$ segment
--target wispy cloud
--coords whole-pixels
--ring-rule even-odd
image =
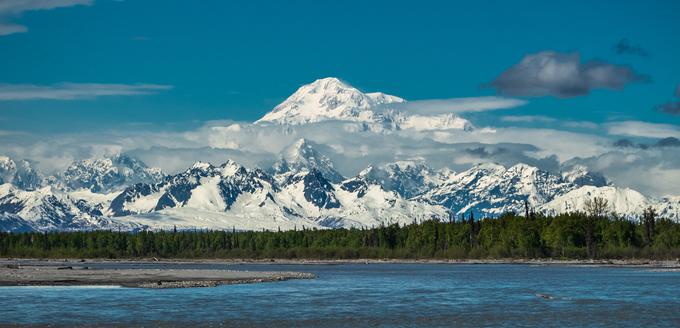
[[[673,115],[680,115],[680,101],[675,101],[677,102],[670,102],[660,105],[658,108],[661,112]]]
[[[659,111],[669,114],[674,115],[680,115],[680,101],[672,101],[674,102],[669,102],[661,105],[657,107]],[[676,86],[675,96],[680,99],[680,85]]]
[[[509,98],[489,96],[491,97],[481,97],[459,98],[422,100],[410,101],[402,103],[392,104],[388,104],[389,108],[394,109],[407,111],[410,113],[426,115],[431,115],[451,113],[478,112],[512,108],[525,105],[527,102],[523,100]]]
[[[563,126],[571,128],[582,129],[596,129],[600,126],[598,124],[593,122],[587,121],[567,121],[562,123]]]
[[[680,147],[680,139],[673,137],[669,137],[660,139],[653,143],[639,143],[637,144],[632,141],[628,139],[620,139],[611,144],[615,147],[622,148],[636,148],[647,149],[653,147]]]
[[[651,123],[640,121],[624,121],[620,122],[615,122],[604,124],[609,134],[613,135],[634,137],[657,138],[664,138],[671,137],[680,138],[680,128],[676,126],[668,124]]]
[[[513,96],[553,96],[562,98],[586,95],[593,89],[621,89],[629,83],[648,80],[648,78],[637,73],[630,67],[611,64],[602,61],[594,60],[582,62],[579,53],[560,53],[553,51],[545,51],[525,56],[521,61],[504,72],[489,84],[500,93]]]
[[[639,45],[630,43],[629,39],[624,38],[620,40],[612,47],[615,52],[620,55],[626,55],[624,54],[635,55],[646,57],[650,54],[643,48]]]
[[[128,96],[153,94],[162,91],[172,89],[171,85],[147,84],[109,84],[87,83],[61,83],[52,85],[14,84],[0,84],[0,101],[50,100],[66,100],[89,99],[105,96]]]
[[[26,32],[29,29],[25,26],[9,22],[13,19],[19,16],[26,11],[45,10],[49,10],[64,7],[70,7],[80,5],[91,5],[93,0],[2,0],[0,3],[0,36]]]
[[[507,122],[518,123],[529,123],[542,122],[547,123],[556,121],[556,119],[550,117],[539,115],[517,115],[515,116],[505,116],[501,117],[501,121]]]

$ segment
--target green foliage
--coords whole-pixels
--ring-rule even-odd
[[[667,220],[656,220],[654,213],[647,213],[645,218],[638,223],[620,218],[574,213],[548,217],[532,215],[528,218],[508,213],[497,219],[489,219],[445,222],[429,221],[403,226],[397,224],[369,229],[300,230],[279,232],[263,231],[141,231],[132,233],[111,231],[0,233],[0,257],[63,258],[127,258],[150,257],[172,258],[335,259],[385,258],[404,259],[522,258],[631,258],[635,257],[658,258],[680,258],[680,224]]]

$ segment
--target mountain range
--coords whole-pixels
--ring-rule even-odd
[[[550,214],[584,210],[586,200],[596,197],[606,198],[612,212],[633,219],[640,215],[645,208],[652,207],[662,216],[675,220],[680,220],[680,197],[655,199],[630,189],[613,186],[603,175],[581,166],[572,167],[562,172],[550,172],[523,163],[508,167],[492,163],[479,164],[458,173],[446,168],[434,169],[423,160],[410,160],[370,165],[353,176],[345,177],[313,141],[301,137],[276,155],[271,166],[247,168],[231,160],[218,165],[199,161],[183,171],[171,174],[147,166],[139,159],[123,154],[100,158],[75,161],[63,171],[47,177],[34,168],[31,161],[0,156],[0,231],[119,229],[236,229],[240,230],[359,227],[367,227],[393,223],[406,224],[430,219],[451,220],[470,213],[477,217],[496,217],[509,211],[524,215],[526,205],[536,212]],[[381,93],[364,93],[335,78],[325,78],[304,86],[254,124],[299,125],[331,120],[365,123],[369,128],[408,129],[475,129],[468,121],[453,114],[431,116],[410,114],[389,107],[407,100]]]

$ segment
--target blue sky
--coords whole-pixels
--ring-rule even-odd
[[[600,122],[630,120],[680,125],[680,116],[660,112],[654,107],[674,100],[674,93],[680,81],[679,1],[471,1],[467,2],[433,1],[406,2],[390,1],[178,1],[95,1],[87,5],[76,5],[84,1],[74,0],[74,5],[46,10],[30,9],[4,14],[0,5],[0,23],[23,26],[27,31],[0,36],[0,85],[51,86],[63,83],[113,84],[134,85],[142,83],[169,87],[140,94],[65,100],[0,100],[0,130],[42,133],[134,128],[139,123],[148,123],[159,129],[187,129],[206,121],[224,119],[254,121],[299,87],[320,77],[336,76],[365,91],[382,91],[411,100],[495,95],[498,91],[487,85],[527,55],[549,50],[564,53],[579,52],[582,61],[599,60],[615,65],[625,65],[650,80],[627,83],[622,90],[594,89],[587,95],[565,98],[550,96],[527,97],[527,106],[473,116],[481,124],[503,125],[500,115],[539,115],[557,119]],[[635,53],[617,54],[613,46],[623,39],[647,53],[646,57]]]

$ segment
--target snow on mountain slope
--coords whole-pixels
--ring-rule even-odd
[[[300,146],[307,144],[304,140],[297,143],[287,161],[289,169],[275,177],[259,169],[248,169],[231,160],[219,166],[199,161],[186,171],[165,177],[161,182],[133,184],[121,191],[104,194],[85,189],[69,192],[49,187],[28,191],[6,183],[0,186],[0,230],[22,231],[26,230],[141,229],[201,228],[249,230],[253,229],[284,230],[306,227],[313,228],[367,227],[393,223],[406,224],[431,219],[445,220],[463,213],[474,212],[476,217],[494,217],[510,211],[523,215],[525,200],[535,211],[550,214],[584,210],[585,200],[600,196],[608,200],[612,211],[634,218],[650,205],[663,217],[680,220],[680,198],[650,199],[632,190],[602,184],[605,179],[580,167],[556,175],[521,163],[508,168],[495,164],[481,164],[456,174],[447,170],[433,170],[422,161],[403,161],[369,167],[353,178],[334,183],[324,175],[323,169],[333,174],[332,163],[314,151]]]
[[[293,205],[292,209],[297,209],[301,210],[303,215],[314,217],[321,215],[321,211],[325,209],[339,208],[341,206],[335,195],[335,187],[324,177],[320,171],[313,169],[310,171],[303,171],[292,176],[281,186],[284,192],[278,197],[289,201],[286,203]]]
[[[603,198],[608,201],[610,211],[620,214],[630,215],[633,214],[641,214],[643,210],[653,204],[647,198],[638,192],[628,188],[619,188],[608,186],[604,187],[588,186],[584,186],[557,197],[551,201],[539,207],[539,211],[549,214],[553,214],[579,211],[585,212],[586,208],[585,203],[590,200],[596,197]]]
[[[380,105],[405,101],[400,98],[379,93],[365,94],[335,78],[323,78],[301,87],[283,102],[255,123],[270,122],[293,125],[319,122],[325,120],[362,121],[374,121],[376,113],[372,111]]]
[[[11,219],[15,222],[17,217],[23,220],[22,224],[29,224],[32,230],[68,230],[101,229],[120,226],[114,222],[103,217],[100,206],[91,204],[84,200],[71,198],[69,195],[56,192],[50,187],[46,187],[33,191],[21,190],[10,184],[2,184],[0,188],[0,212],[3,216],[2,221]]]
[[[127,188],[112,201],[108,212],[115,216],[135,214],[177,207],[194,206],[200,209],[220,211],[228,210],[242,193],[253,193],[257,191],[264,191],[265,195],[273,187],[273,182],[270,177],[260,170],[249,171],[231,160],[218,167],[214,166],[208,163],[197,162],[188,170],[176,175],[167,177],[163,182],[156,184],[137,184]]]
[[[268,229],[287,229],[297,226],[332,227],[369,226],[392,222],[408,223],[432,218],[447,219],[449,214],[441,206],[414,202],[405,199],[395,192],[383,190],[381,186],[365,183],[363,190],[346,188],[343,184],[334,184],[315,168],[300,167],[296,173],[287,174],[287,178],[280,183],[260,169],[250,170],[230,161],[219,167],[206,163],[196,163],[191,169],[179,174],[167,177],[165,181],[155,185],[137,184],[126,189],[113,199],[107,212],[126,222],[135,222],[155,228],[176,225],[185,227],[198,227],[204,224],[211,227],[234,227],[241,229],[255,226]],[[168,221],[162,220],[162,213],[168,214]]]
[[[654,208],[659,216],[662,217],[671,219],[677,222],[680,222],[680,196],[670,197],[664,198],[659,201]]]
[[[353,192],[346,188],[337,188],[336,197],[340,201],[342,212],[335,215],[331,213],[326,214],[326,218],[322,220],[326,226],[337,227],[371,227],[386,224],[398,223],[403,225],[431,219],[440,220],[446,220],[450,217],[448,211],[441,206],[428,204],[407,200],[394,191],[386,191],[380,185],[368,184],[362,192]]]
[[[14,174],[16,170],[16,165],[14,161],[10,158],[6,156],[0,156],[0,183],[9,183],[13,180]]]
[[[384,164],[379,166],[370,166],[358,174],[357,179],[361,179],[369,183],[380,185],[384,189],[388,191],[394,191],[403,197],[410,198],[428,191],[448,180],[455,174],[447,169],[437,171],[431,168],[423,161],[399,161],[397,162]]]
[[[134,158],[120,154],[111,157],[96,159],[89,159],[74,162],[62,173],[56,177],[58,186],[68,191],[82,189],[88,189],[94,192],[102,192],[106,193],[124,188],[130,184],[143,182],[150,183],[156,182],[162,180],[163,174],[160,169],[147,167],[144,163]]]
[[[23,219],[19,216],[15,214],[5,213],[0,213],[0,232],[29,232],[35,230],[31,224],[31,223]]]
[[[583,166],[577,165],[566,171],[562,173],[562,176],[565,181],[573,183],[577,185],[590,185],[600,187],[610,185],[610,183],[602,174],[594,172],[590,172],[587,168]]]
[[[287,148],[279,155],[279,159],[273,164],[271,171],[279,182],[285,181],[289,176],[304,170],[309,170],[313,169],[319,171],[328,180],[336,183],[344,180],[343,176],[337,171],[330,159],[316,150],[313,143],[305,139],[299,139]]]
[[[275,216],[268,216],[268,213],[264,213],[257,211],[242,211],[237,213],[231,212],[219,212],[202,210],[193,208],[184,207],[182,208],[171,208],[153,212],[120,217],[115,220],[125,223],[139,225],[146,228],[170,230],[176,227],[178,229],[205,229],[228,230],[234,229],[238,231],[249,230],[261,230],[265,229],[271,231],[283,230],[306,229],[314,228],[321,229],[325,228],[312,220],[300,217],[283,218]]]
[[[555,196],[563,194],[575,188],[575,184],[564,181],[562,177],[524,164],[518,164],[507,169],[501,165],[488,163],[474,166],[470,169],[455,175],[447,182],[416,198],[420,201],[441,205],[449,209],[457,215],[471,211],[478,215],[495,217],[503,213],[513,211],[520,214],[524,214],[524,204],[526,200],[531,207],[536,207],[552,200]]]
[[[5,183],[11,183],[20,189],[31,190],[39,188],[44,184],[44,176],[33,167],[29,161],[23,160],[16,161],[6,156],[0,156],[0,184]]]
[[[330,227],[367,227],[393,223],[405,224],[430,219],[448,220],[448,212],[440,206],[414,202],[405,199],[395,192],[384,190],[380,185],[372,184],[362,180],[350,179],[340,184],[334,185],[325,180],[319,171],[314,170],[307,172],[301,172],[290,178],[275,197],[279,203],[305,217],[312,217],[323,226]]]
[[[470,122],[454,114],[424,115],[395,110],[391,105],[407,102],[404,99],[378,92],[374,93],[364,93],[336,78],[329,77],[317,80],[301,87],[287,99],[254,123],[270,123],[292,125],[315,123],[328,120],[359,122],[375,125],[371,130],[383,128],[394,129],[433,130],[448,129],[473,129]]]
[[[675,198],[668,198],[659,200],[649,198],[634,190],[627,188],[619,188],[611,186],[598,187],[596,186],[583,186],[557,197],[551,201],[539,207],[537,211],[548,214],[554,214],[572,212],[586,212],[586,201],[591,200],[596,197],[606,199],[608,206],[608,211],[615,214],[633,219],[641,217],[644,210],[650,207],[653,208],[660,217],[680,221],[680,200]]]

